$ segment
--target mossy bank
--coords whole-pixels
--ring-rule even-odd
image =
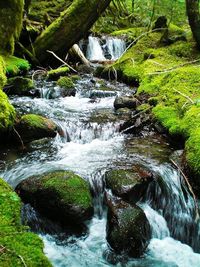
[[[199,193],[200,181],[200,124],[199,120],[200,112],[200,94],[199,90],[200,82],[200,68],[199,66],[200,54],[197,50],[194,42],[191,37],[191,34],[186,34],[176,26],[171,26],[167,32],[154,32],[147,34],[144,33],[138,40],[136,44],[129,49],[116,63],[111,66],[106,67],[100,71],[100,75],[106,77],[109,72],[110,76],[117,71],[117,78],[132,85],[138,85],[136,97],[141,94],[145,94],[148,102],[151,106],[153,115],[167,130],[171,136],[176,137],[185,141],[185,152],[187,165],[194,175],[194,185]]]
[[[52,266],[48,260],[43,253],[43,243],[41,239],[33,233],[29,232],[27,227],[21,225],[21,210],[22,204],[20,199],[14,191],[11,188],[4,180],[0,178],[0,266],[8,267],[35,266],[41,266],[48,267]]]

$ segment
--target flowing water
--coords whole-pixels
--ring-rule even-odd
[[[32,229],[40,234],[45,244],[45,252],[55,267],[63,267],[67,266],[74,267],[100,267],[111,266],[115,257],[116,266],[155,267],[200,267],[200,242],[199,224],[195,220],[195,204],[180,174],[171,164],[169,158],[173,151],[169,144],[162,137],[152,133],[148,135],[144,134],[140,137],[127,136],[119,132],[119,126],[123,118],[117,117],[113,108],[113,103],[116,95],[127,95],[131,93],[130,88],[118,83],[114,84],[107,82],[108,91],[101,91],[101,81],[86,75],[76,85],[77,93],[75,97],[59,97],[59,89],[52,82],[37,81],[37,86],[41,92],[41,98],[13,97],[12,102],[20,114],[29,113],[35,113],[51,118],[59,125],[61,134],[52,139],[46,139],[35,141],[28,145],[26,151],[22,151],[15,149],[5,149],[1,151],[2,163],[0,167],[0,175],[14,187],[22,180],[30,176],[43,173],[48,170],[72,170],[89,181],[94,194],[95,215],[88,225],[88,233],[82,237],[64,235],[58,238],[57,234],[45,234],[42,230],[41,224],[46,221],[30,207],[26,206],[24,210],[24,215],[32,225]],[[106,242],[106,208],[103,203],[103,194],[105,190],[104,177],[106,170],[118,167],[130,167],[137,162],[149,167],[156,176],[156,180],[148,190],[139,204],[144,211],[150,223],[152,230],[152,238],[144,256],[139,259],[119,259],[111,253]],[[54,231],[56,227],[50,222],[46,222]]]
[[[97,37],[89,36],[88,41],[87,49],[86,53],[86,57],[91,61],[98,61],[113,60],[117,60],[122,54],[125,50],[126,48],[126,44],[124,40],[122,39],[111,37],[104,37],[101,39]]]

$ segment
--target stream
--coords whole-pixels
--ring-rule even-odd
[[[41,218],[31,207],[24,208],[24,215],[28,221],[32,222],[33,230],[39,233],[43,240],[45,245],[44,251],[54,266],[59,267],[113,266],[113,258],[106,241],[106,207],[103,202],[103,192],[105,191],[104,176],[106,170],[120,167],[131,166],[131,164],[139,162],[147,166],[157,174],[165,185],[166,189],[164,193],[159,185],[149,189],[140,205],[146,214],[152,228],[153,235],[145,255],[139,259],[128,259],[116,260],[116,266],[166,267],[164,266],[177,267],[200,267],[200,254],[193,252],[200,249],[200,238],[199,227],[194,221],[194,202],[183,183],[181,175],[172,166],[169,159],[173,150],[164,138],[154,133],[144,134],[140,137],[134,137],[130,135],[125,135],[119,132],[119,126],[122,120],[114,111],[113,104],[116,95],[129,95],[134,90],[122,84],[106,82],[107,91],[100,91],[102,81],[89,75],[85,75],[76,84],[77,93],[75,97],[57,97],[53,99],[48,99],[50,92],[59,89],[51,82],[38,80],[37,85],[41,93],[42,98],[14,97],[10,100],[20,114],[29,113],[36,113],[53,119],[62,129],[62,136],[58,134],[55,139],[46,139],[35,141],[29,144],[25,153],[16,148],[10,149],[1,149],[1,157],[4,164],[0,164],[0,175],[10,184],[14,187],[22,180],[30,176],[43,173],[50,170],[71,170],[88,180],[94,193],[95,215],[88,225],[89,232],[85,235],[80,237],[74,236],[65,236],[58,238],[57,234],[46,234],[41,231],[39,222]],[[98,95],[93,102],[91,96]]]
[[[154,132],[143,131],[139,137],[120,133],[119,128],[125,118],[123,114],[118,114],[114,109],[113,104],[116,96],[120,96],[133,94],[134,89],[117,82],[104,81],[85,73],[76,83],[76,97],[60,97],[60,91],[54,82],[49,82],[39,78],[35,82],[40,92],[41,98],[21,97],[11,97],[11,101],[19,114],[35,113],[53,119],[60,129],[55,139],[45,139],[34,141],[27,145],[25,152],[16,147],[10,148],[1,146],[0,151],[0,174],[14,189],[20,181],[32,176],[41,174],[47,171],[62,170],[71,170],[78,174],[89,182],[94,196],[94,206],[95,212],[92,220],[87,223],[88,231],[85,235],[80,236],[61,233],[56,230],[57,226],[44,218],[28,205],[23,206],[22,219],[28,223],[33,231],[39,234],[43,240],[45,253],[55,267],[100,267],[113,266],[148,267],[200,267],[200,225],[195,220],[195,203],[179,171],[172,165],[170,158],[174,154],[174,150],[164,137]],[[139,260],[116,256],[110,249],[106,240],[106,226],[107,210],[104,200],[104,192],[108,191],[105,187],[105,171],[113,169],[130,167],[137,163],[147,167],[157,176],[156,181],[150,186],[138,205],[143,209],[150,223],[152,230],[152,238],[145,254]],[[97,37],[89,37],[87,55],[90,60],[105,60],[105,44],[109,59],[117,59],[123,52],[126,46],[121,40],[107,39],[102,46]],[[44,231],[44,225],[48,227],[50,231]]]

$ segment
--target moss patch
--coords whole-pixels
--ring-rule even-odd
[[[57,85],[61,87],[66,89],[70,89],[75,87],[73,81],[72,82],[71,78],[67,77],[62,77],[57,81]]]
[[[7,86],[8,84],[9,88],[7,94],[12,95],[14,94],[19,95],[27,95],[34,87],[33,81],[31,79],[18,76],[13,78],[8,79]]]
[[[22,258],[27,266],[51,266],[50,262],[47,259],[43,253],[43,244],[40,238],[33,233],[27,232],[27,228],[21,225],[21,203],[20,199],[17,195],[6,182],[0,179],[0,235],[0,249],[1,247],[0,256],[0,266],[11,267],[24,266]]]
[[[6,56],[8,57],[4,57],[5,65],[6,69],[6,73],[8,76],[12,76],[19,75],[21,73],[27,72],[30,68],[30,65],[28,61],[21,58],[19,58],[12,56]]]
[[[59,68],[50,70],[49,72],[48,70],[47,77],[47,78],[53,80],[58,79],[62,76],[68,75],[66,74],[70,72],[68,71],[70,71],[68,67],[61,67]]]

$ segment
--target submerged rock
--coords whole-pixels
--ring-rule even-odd
[[[81,225],[84,221],[89,219],[92,217],[93,213],[92,197],[90,191],[89,185],[84,179],[70,171],[54,171],[37,176],[31,177],[23,181],[16,187],[16,191],[25,203],[30,203],[34,208],[47,217],[64,225]]]
[[[4,89],[7,95],[11,95],[26,96],[39,96],[39,91],[35,90],[33,82],[31,79],[18,76],[13,78],[8,79],[8,81],[6,86]]]
[[[65,96],[74,96],[76,95],[76,91],[75,86],[72,80],[68,77],[62,77],[57,81],[57,85],[61,87],[62,89],[62,95]]]
[[[27,143],[28,142],[46,137],[55,137],[57,133],[57,125],[50,119],[45,118],[41,116],[33,114],[26,114],[28,115],[23,115],[19,121],[15,126],[15,128],[17,132],[20,136],[23,142]]]
[[[106,186],[111,189],[114,194],[118,196],[131,203],[135,203],[136,202],[142,197],[144,193],[147,189],[149,184],[153,181],[153,175],[150,171],[143,167],[138,165],[134,165],[131,169],[126,169],[112,170],[107,172],[105,178],[106,176]]]
[[[110,246],[114,249],[116,253],[121,254],[127,254],[132,257],[140,257],[145,251],[149,243],[151,236],[151,230],[150,225],[143,210],[136,205],[132,206],[123,201],[118,199],[114,201],[108,200],[108,206],[107,225],[106,229],[107,235],[107,240]]]
[[[138,100],[135,97],[131,96],[119,96],[121,97],[116,97],[115,101],[114,102],[114,108],[116,109],[125,108],[134,109],[136,108],[138,104]]]

